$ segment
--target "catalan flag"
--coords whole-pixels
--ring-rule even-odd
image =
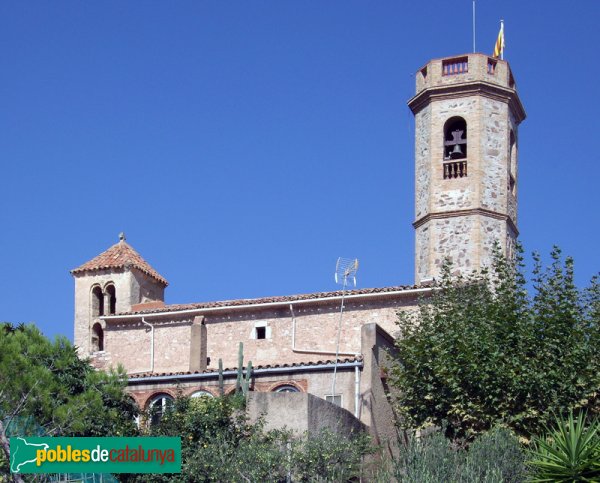
[[[505,46],[504,33],[504,23],[502,20],[499,33],[495,44],[493,57],[496,58],[501,57],[499,58],[503,59],[503,54]]]

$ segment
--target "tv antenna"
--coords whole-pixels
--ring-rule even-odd
[[[358,259],[351,259],[339,257],[336,264],[335,277],[335,282],[342,285],[342,297],[341,301],[338,328],[336,348],[336,354],[333,377],[332,390],[332,400],[335,404],[335,396],[337,368],[339,360],[339,352],[344,304],[345,292],[348,285],[351,283],[353,287],[356,287],[356,274],[359,264]]]

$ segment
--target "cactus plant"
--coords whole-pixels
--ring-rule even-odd
[[[219,387],[219,393],[222,398],[224,395],[224,389],[223,368],[223,363],[221,358],[219,358],[218,362],[219,368],[218,373],[219,377],[218,381]]]
[[[245,397],[247,395],[250,387],[252,374],[252,363],[253,362],[249,361],[246,371],[246,374],[242,384],[242,391]]]
[[[244,375],[243,356],[243,344],[241,341],[239,344],[237,373],[235,390],[235,394],[242,394],[246,396],[250,388],[252,375],[252,363],[250,360],[249,362]]]
[[[242,389],[243,375],[243,343],[241,342],[239,343],[238,356],[237,374],[235,392],[238,395]]]

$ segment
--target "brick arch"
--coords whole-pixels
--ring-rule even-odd
[[[275,392],[278,388],[286,386],[290,386],[296,388],[299,392],[303,393],[306,392],[305,388],[296,382],[294,381],[277,381],[268,387],[267,392]]]
[[[198,386],[200,387],[195,387],[186,392],[186,396],[192,397],[191,396],[195,393],[201,391],[206,392],[210,394],[214,397],[219,397],[219,393],[218,390],[214,390],[214,388],[210,388],[205,386]]]
[[[224,395],[226,396],[231,395],[235,393],[236,383],[232,384],[228,387],[226,386],[224,391]],[[250,392],[260,392],[259,387],[258,389],[257,385],[253,382],[252,381],[249,388]]]
[[[161,395],[165,395],[171,397],[174,401],[176,397],[172,390],[167,389],[163,389],[158,391],[154,392],[148,396],[146,398],[143,402],[143,405],[139,406],[147,410],[149,407],[150,401],[156,397]]]

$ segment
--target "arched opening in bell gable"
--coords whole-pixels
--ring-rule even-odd
[[[100,323],[95,323],[92,327],[91,344],[91,348],[92,352],[103,351],[104,349],[104,336],[102,327]]]
[[[108,310],[108,314],[113,316],[116,312],[116,290],[114,286],[115,285],[109,284],[105,289],[107,297]]]
[[[104,315],[104,296],[102,290],[100,286],[94,286],[92,290],[91,297],[91,311],[93,317],[99,317]]]

